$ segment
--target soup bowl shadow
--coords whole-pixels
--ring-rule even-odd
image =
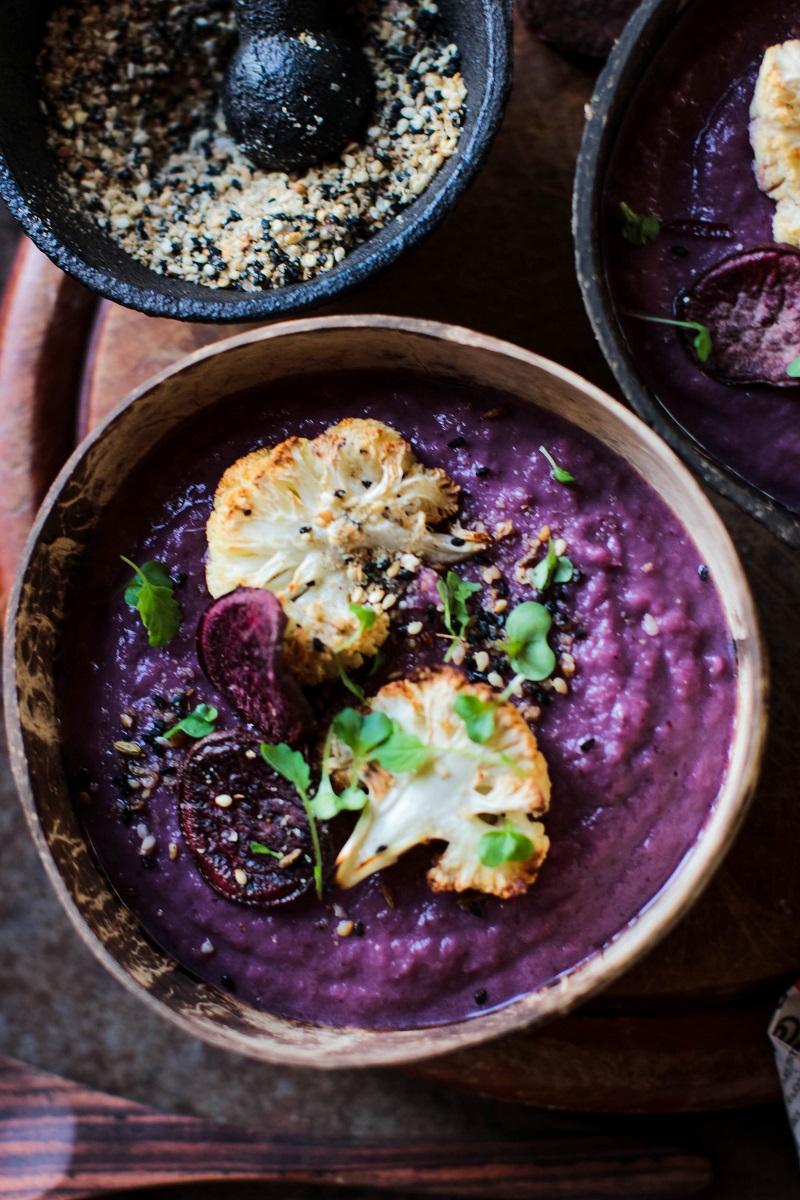
[[[214,288],[158,273],[129,255],[93,221],[88,211],[76,209],[59,181],[56,158],[48,146],[39,100],[36,61],[53,4],[46,0],[7,0],[0,13],[0,195],[30,238],[59,267],[102,296],[150,315],[200,322],[249,322],[289,316],[312,306],[323,304],[394,263],[440,224],[483,165],[504,112],[512,77],[513,0],[440,0],[445,33],[460,48],[462,73],[468,90],[465,122],[456,149],[421,195],[376,234],[349,253],[341,263],[309,280],[253,292]]]
[[[765,736],[765,667],[755,608],[730,537],[698,485],[667,446],[622,406],[571,372],[521,348],[458,327],[377,315],[302,319],[239,335],[192,355],[135,390],[74,453],[49,491],[30,536],[9,602],[4,659],[4,692],[12,768],[29,827],[51,882],[77,933],[112,975],[157,1012],[208,1043],[255,1058],[290,1065],[325,1068],[407,1063],[458,1049],[561,1015],[607,984],[654,946],[699,896],[737,833],[755,786]],[[508,393],[520,402],[553,411],[598,439],[644,477],[692,536],[717,585],[737,661],[736,712],[728,773],[718,796],[709,804],[702,836],[688,839],[679,867],[641,913],[598,952],[587,945],[569,970],[540,988],[486,1013],[440,1025],[399,1030],[320,1026],[261,1012],[189,974],[145,936],[137,921],[113,891],[93,858],[69,794],[60,744],[55,675],[71,582],[78,576],[103,511],[140,462],[166,436],[233,394],[288,378],[341,370],[399,370]]]

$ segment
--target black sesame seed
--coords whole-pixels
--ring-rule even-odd
[[[469,912],[478,917],[484,917],[483,908],[481,902],[477,900],[471,900],[468,905]]]
[[[355,922],[354,928],[354,932],[357,937],[363,937],[365,931],[364,926],[362,921],[359,920]]]
[[[456,449],[462,447],[465,443],[465,439],[462,435],[458,435],[451,440],[447,443],[448,447],[452,449]]]
[[[311,532],[311,526],[307,525],[300,527],[299,532],[301,535]]]
[[[456,547],[460,547],[465,545],[465,539],[458,537],[451,537],[451,544]]]
[[[595,747],[596,743],[596,739],[593,737],[589,737],[580,743],[580,749],[584,752],[589,752]]]
[[[698,575],[702,582],[706,582],[710,577],[710,572],[708,567],[703,564],[698,567]]]
[[[494,585],[494,589],[499,599],[500,598],[507,598],[509,590],[507,582],[500,578]]]
[[[147,870],[154,870],[157,866],[156,861],[149,855],[140,855],[140,863],[143,868]]]
[[[173,581],[176,587],[180,587],[184,585],[188,577],[185,572],[181,572],[173,576]]]
[[[221,978],[222,986],[231,992],[236,992],[236,988],[234,980],[229,975],[225,974]]]
[[[689,252],[685,246],[678,244],[670,246],[671,251],[673,255],[683,258],[687,257]]]
[[[485,988],[480,988],[475,991],[474,996],[475,1003],[480,1006],[486,1005],[488,998],[488,994]]]
[[[345,489],[337,489],[334,494],[336,498],[340,499],[345,497],[346,493]]]
[[[383,853],[389,848],[385,845],[381,845],[377,847],[376,852],[378,854]]]
[[[315,651],[319,653],[324,650],[324,644],[321,639],[315,636],[312,640],[312,646]]]
[[[157,693],[153,693],[150,697],[155,707],[162,711],[168,707],[167,702],[163,696]]]
[[[476,468],[475,473],[476,477],[481,478],[488,476],[491,472],[491,468],[487,466],[483,466]]]

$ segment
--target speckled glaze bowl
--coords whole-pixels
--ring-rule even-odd
[[[619,404],[569,371],[513,345],[456,327],[395,317],[349,316],[298,320],[243,334],[191,355],[132,393],[73,454],[51,489],[30,536],[9,604],[5,645],[4,692],[13,770],[30,828],[51,881],[77,932],[113,976],[185,1031],[211,1043],[259,1059],[302,1066],[335,1067],[406,1063],[468,1046],[562,1014],[611,981],[654,945],[697,898],[736,834],[755,785],[765,734],[765,665],[753,602],[728,533],[692,477],[664,443]],[[446,1024],[402,1030],[322,1027],[261,1012],[195,978],[146,938],[134,916],[113,892],[90,853],[68,792],[60,746],[53,667],[64,630],[66,599],[105,507],[148,451],[183,423],[200,421],[205,410],[233,393],[279,380],[341,369],[394,369],[501,391],[566,418],[623,457],[655,490],[691,535],[716,582],[737,661],[736,714],[727,779],[708,812],[700,839],[688,834],[679,867],[643,910],[599,951],[587,943],[560,977],[496,1010]]]
[[[644,0],[629,22],[598,79],[588,112],[575,178],[573,198],[573,229],[577,272],[583,300],[599,345],[623,392],[635,411],[678,453],[696,475],[791,546],[800,547],[800,517],[798,513],[732,468],[720,453],[712,453],[678,418],[652,381],[647,382],[622,329],[612,297],[604,251],[601,214],[605,214],[604,191],[626,116],[637,102],[635,92],[658,67],[659,57],[682,18],[690,18],[703,9],[713,23],[720,15],[712,0]],[[684,151],[676,136],[673,140],[676,154]],[[726,68],[723,61],[719,68],[724,81]],[[727,254],[735,248],[728,243]]]
[[[47,0],[7,0],[0,12],[0,195],[34,243],[62,269],[102,296],[154,316],[206,322],[248,322],[289,315],[326,302],[393,263],[436,228],[482,166],[501,121],[511,83],[513,0],[440,0],[446,31],[461,51],[461,68],[468,90],[465,124],[456,150],[421,195],[376,235],[349,253],[342,263],[310,280],[255,292],[219,290],[158,274],[128,255],[93,222],[88,213],[76,211],[58,184],[55,159],[47,147],[36,76],[36,60],[52,4]]]

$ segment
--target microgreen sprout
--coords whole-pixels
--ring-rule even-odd
[[[165,565],[156,561],[147,562],[140,567],[124,556],[120,556],[122,561],[132,568],[136,575],[125,588],[124,597],[127,604],[138,611],[148,635],[149,646],[156,648],[164,646],[176,635],[181,625],[182,615],[180,607],[174,597],[174,583]]]
[[[309,821],[315,860],[314,865],[314,877],[317,896],[320,900],[323,894],[322,867],[322,856],[315,816],[309,796],[311,777],[308,764],[300,752],[293,749],[284,743],[275,745],[261,744],[261,753],[269,765],[295,787],[301,799]]]
[[[268,855],[279,859],[284,856],[280,852],[272,849],[260,842],[256,841],[251,841],[249,845],[251,853],[259,855]]]
[[[198,740],[214,732],[215,723],[218,718],[218,712],[215,707],[201,703],[196,706],[192,713],[181,719],[166,732],[165,736],[171,739],[176,733],[181,732],[193,739]]]
[[[626,311],[624,315],[643,321],[691,330],[695,333],[693,344],[698,358],[701,363],[706,363],[712,351],[712,340],[709,328],[700,322],[690,321],[651,316],[634,312]]]
[[[546,556],[535,566],[532,575],[533,586],[540,592],[544,592],[553,584],[569,583],[573,577],[574,571],[572,563],[568,558],[556,554],[554,541],[549,537]]]
[[[497,868],[508,862],[519,862],[528,860],[534,853],[534,844],[530,838],[516,830],[506,818],[503,829],[489,831],[481,837],[479,845],[479,857],[482,864],[490,868]]]
[[[481,585],[463,580],[452,570],[448,570],[445,580],[437,580],[437,589],[442,600],[444,608],[443,620],[452,640],[445,657],[445,662],[449,662],[457,646],[462,643],[471,619],[467,606],[467,602],[470,596],[481,590]]]
[[[576,483],[576,480],[570,472],[558,465],[553,456],[544,446],[540,446],[539,451],[546,459],[550,465],[552,478],[565,485],[571,485]]]
[[[517,606],[508,617],[506,624],[506,641],[499,644],[507,653],[512,670],[525,680],[540,681],[549,678],[556,666],[556,656],[546,640],[552,624],[551,615],[544,606],[534,601],[525,601]],[[513,680],[509,687],[513,688],[517,681]]]
[[[642,246],[656,242],[662,229],[659,219],[649,214],[637,214],[626,202],[621,201],[619,206],[623,217],[622,235],[626,240],[635,245]]]
[[[358,627],[354,632],[342,645],[339,652],[349,648],[356,643],[362,634],[371,628],[377,618],[377,614],[374,609],[354,603],[349,603],[349,610],[357,617]],[[364,689],[349,676],[341,664],[338,653],[334,653],[334,658],[340,681],[360,702],[364,702],[366,695]]]
[[[800,354],[786,367],[786,374],[792,378],[800,378]]]

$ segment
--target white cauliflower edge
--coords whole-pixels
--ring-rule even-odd
[[[758,185],[777,205],[773,220],[773,236],[777,242],[800,246],[800,39],[790,39],[767,48],[760,66],[750,110],[750,139],[755,158],[754,169]]]

